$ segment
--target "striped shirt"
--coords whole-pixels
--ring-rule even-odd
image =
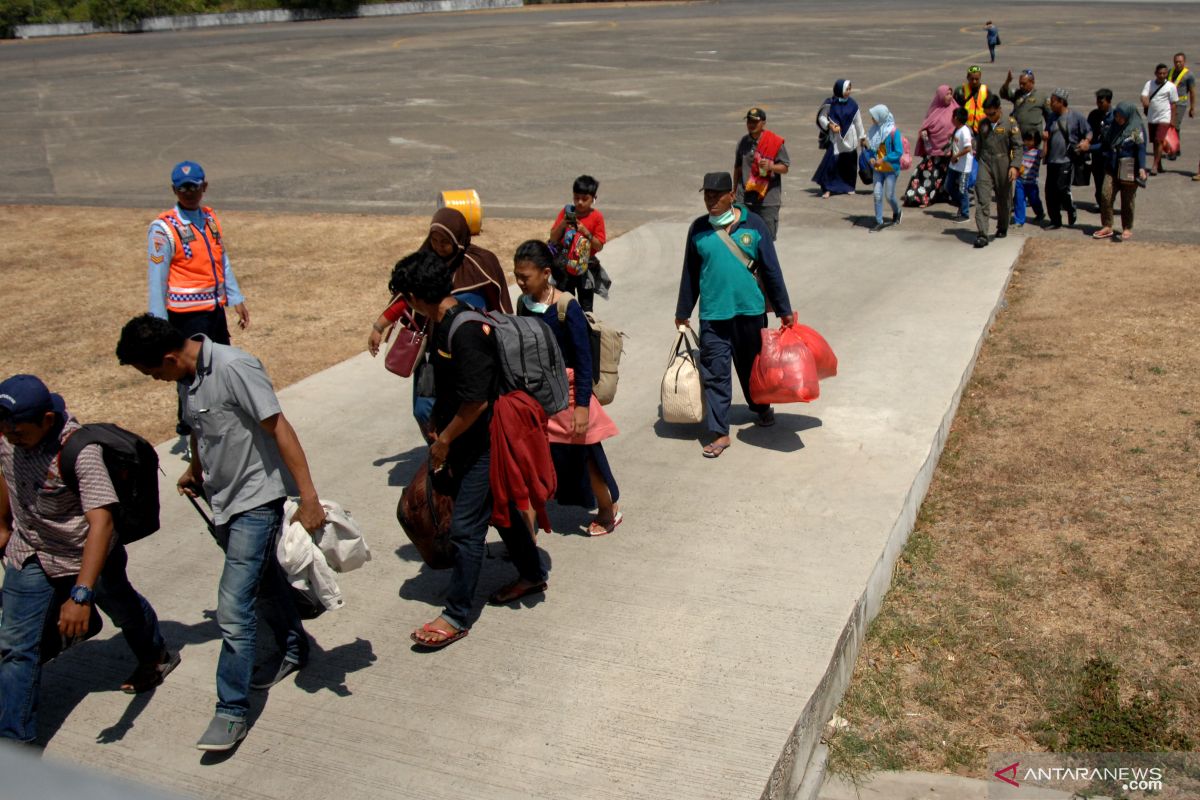
[[[5,552],[6,565],[19,570],[31,556],[36,556],[47,576],[53,578],[75,575],[80,571],[84,546],[89,528],[84,512],[115,503],[118,499],[105,466],[100,445],[94,444],[83,448],[75,465],[80,487],[78,494],[65,484],[61,475],[59,454],[63,442],[82,426],[69,414],[58,438],[51,435],[33,449],[15,448],[5,437],[0,437],[0,469],[7,488],[13,520],[12,535]]]

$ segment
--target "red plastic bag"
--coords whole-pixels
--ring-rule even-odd
[[[817,368],[812,354],[796,325],[776,329],[762,329],[762,348],[753,365],[750,383],[751,395],[754,403],[763,404],[810,402],[819,396]]]
[[[1178,132],[1173,126],[1168,128],[1163,141],[1162,150],[1163,155],[1169,156],[1178,154],[1180,149],[1180,141]]]
[[[823,380],[837,375],[838,361],[831,347],[821,334],[809,327],[801,324],[796,324],[792,327],[796,328],[802,339],[811,352],[815,362],[818,378]]]

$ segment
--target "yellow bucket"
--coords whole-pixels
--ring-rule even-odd
[[[437,209],[445,207],[454,208],[462,213],[467,222],[472,235],[478,235],[482,227],[482,210],[480,198],[476,190],[472,189],[464,190],[443,190],[437,198]]]

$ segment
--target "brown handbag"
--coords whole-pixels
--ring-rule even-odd
[[[407,306],[402,312],[400,318],[394,325],[391,333],[395,338],[387,352],[384,363],[387,370],[402,377],[411,377],[416,364],[423,354],[426,345],[428,322],[420,322]]]
[[[420,466],[409,484],[402,492],[396,512],[398,522],[427,565],[434,569],[448,569],[455,565],[455,548],[450,539],[450,529],[453,506],[453,499],[435,490],[429,463],[426,459]]]

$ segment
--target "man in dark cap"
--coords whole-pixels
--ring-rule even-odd
[[[782,183],[781,176],[788,173],[790,161],[783,138],[766,128],[766,112],[758,107],[752,107],[745,116],[747,134],[741,138],[736,148],[733,178],[737,200],[744,203],[749,210],[760,216],[769,230],[772,241],[776,239],[782,195]]]
[[[0,628],[0,738],[32,743],[37,736],[36,715],[42,654],[62,647],[42,641],[47,626],[66,643],[89,635],[93,604],[103,610],[122,631],[139,664],[121,688],[129,694],[153,689],[179,662],[179,654],[167,651],[153,607],[133,588],[126,576],[126,550],[115,538],[112,510],[118,501],[99,443],[82,447],[74,463],[75,482],[64,478],[61,455],[64,443],[83,426],[67,411],[64,401],[34,375],[15,375],[0,383],[0,552],[4,552],[3,624]]]
[[[688,231],[675,319],[676,327],[689,326],[691,313],[699,301],[701,361],[700,366],[706,402],[706,424],[714,439],[702,450],[706,458],[718,458],[730,445],[728,414],[732,399],[731,360],[750,410],[757,415],[757,424],[764,427],[775,424],[772,407],[754,403],[750,396],[749,382],[752,365],[761,348],[761,330],[767,326],[765,293],[782,324],[790,325],[793,319],[789,298],[768,226],[744,205],[735,203],[734,181],[728,172],[715,172],[704,175],[702,190],[708,214],[697,218]]]

